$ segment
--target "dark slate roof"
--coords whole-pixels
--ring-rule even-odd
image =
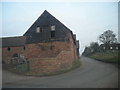
[[[24,46],[26,41],[26,37],[24,36],[20,36],[18,37],[10,37],[2,38],[2,46],[3,48],[7,47],[11,47]]]
[[[50,27],[51,25],[55,25],[55,40],[64,40],[69,32],[70,34],[71,32],[72,31],[68,28],[62,23],[53,16],[48,12],[45,10],[43,13],[33,24],[26,32],[23,36],[27,36],[27,41],[26,39],[27,43],[34,43],[38,42],[49,41],[50,39]],[[36,31],[36,27],[38,27],[38,26],[42,28],[43,32],[38,34],[39,33],[34,32]]]

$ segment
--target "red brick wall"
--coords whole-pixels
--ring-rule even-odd
[[[71,68],[72,66],[73,60],[74,62],[74,58],[71,54],[71,51],[62,51],[57,57],[51,58],[36,58],[30,59],[30,71],[31,73],[40,74],[53,72],[65,69]]]
[[[59,42],[45,43],[34,44],[30,45],[30,47],[35,49],[35,50],[34,50],[30,51],[32,52],[32,56],[30,52],[27,57],[31,58],[29,59],[30,61],[30,70],[31,70],[30,72],[32,73],[39,74],[53,72],[58,71],[64,69],[71,68],[72,66],[73,61],[77,59],[77,56],[76,45],[74,45],[74,43],[71,34],[70,37],[70,41],[68,42],[69,41],[63,42]],[[48,45],[53,45],[55,46],[53,50],[48,50],[50,49],[42,51],[41,46],[41,45],[46,46],[46,45],[50,46]],[[39,48],[39,52],[42,52],[40,53],[39,54],[35,56],[35,53],[36,53],[38,52],[36,52],[35,52],[38,48]],[[33,53],[33,51],[34,53],[35,51],[34,56]],[[36,47],[36,49],[35,48],[33,47]]]
[[[69,41],[59,41],[53,42],[39,43],[29,44],[25,45],[25,49],[24,51],[24,47],[11,47],[11,50],[9,51],[8,52],[7,48],[3,48],[3,52],[2,57],[3,55],[3,60],[7,63],[9,63],[11,58],[12,58],[13,54],[16,53],[23,55],[29,60],[30,72],[34,73],[38,73],[39,74],[52,72],[57,71],[64,69],[71,68],[72,66],[73,61],[77,59],[76,46],[73,41],[71,34],[69,35],[70,37]],[[52,45],[52,50],[51,48]]]
[[[23,55],[24,55],[25,50],[24,52],[24,46],[20,46],[22,47],[10,47],[10,51],[8,51],[8,48],[2,48],[2,59],[6,64],[10,64],[10,60],[13,56],[13,54],[17,53]]]
[[[41,58],[48,57],[54,57],[58,55],[61,51],[65,50],[69,50],[70,48],[70,46],[68,42],[61,42],[55,41],[57,42],[50,42],[42,43],[30,44],[26,45],[26,47],[25,54],[28,59],[31,58],[38,58],[41,57],[39,58],[43,57]]]

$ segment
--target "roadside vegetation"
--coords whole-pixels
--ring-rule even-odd
[[[114,63],[118,63],[118,52],[116,51],[112,52],[108,51],[106,52],[100,53],[100,52],[92,54],[90,57],[95,59],[98,60],[105,62]]]
[[[99,60],[104,62],[115,63],[117,64],[119,61],[120,50],[119,52],[120,45],[117,41],[116,35],[110,30],[105,31],[103,34],[102,33],[99,37],[99,41],[103,44],[99,44],[98,42],[93,42],[89,45],[91,46],[86,47],[83,53],[82,54],[82,55],[92,58],[96,60]]]

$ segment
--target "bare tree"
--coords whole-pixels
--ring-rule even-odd
[[[106,31],[102,34],[99,36],[99,41],[103,43],[104,44],[108,44],[117,43],[117,39],[115,34],[112,32],[114,31],[108,30]]]

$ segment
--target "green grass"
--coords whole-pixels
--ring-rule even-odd
[[[113,63],[118,63],[118,51],[113,52],[109,51],[107,52],[103,52],[99,53],[101,52],[97,53],[96,53],[90,56],[92,58],[106,62]]]

